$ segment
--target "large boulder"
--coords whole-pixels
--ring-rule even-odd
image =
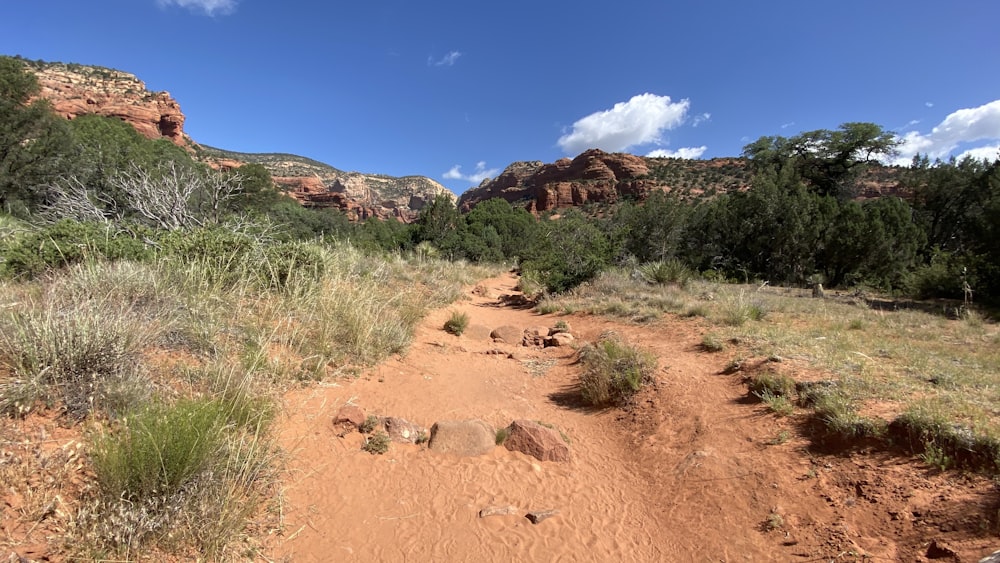
[[[507,428],[507,436],[503,444],[508,450],[521,452],[534,457],[542,461],[553,461],[564,462],[570,460],[570,449],[558,431],[533,421],[527,420],[515,420]]]
[[[428,447],[433,451],[461,456],[478,456],[489,452],[496,446],[496,434],[492,427],[481,420],[475,419],[462,421],[440,421],[435,423],[431,429]]]

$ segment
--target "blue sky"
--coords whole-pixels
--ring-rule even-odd
[[[1000,146],[1000,2],[993,0],[710,1],[695,2],[510,0],[500,2],[386,0],[381,2],[230,0],[10,0],[0,16],[0,53],[30,58],[106,66],[134,73],[153,90],[169,90],[187,116],[185,131],[198,142],[242,152],[288,152],[314,158],[345,170],[432,177],[458,194],[517,160],[553,161],[596,146],[611,151],[707,158],[739,155],[743,145],[764,135],[790,135],[852,121],[874,121],[904,138],[903,160],[917,151],[943,157],[972,150],[979,156],[995,157]]]

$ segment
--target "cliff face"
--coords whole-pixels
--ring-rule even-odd
[[[36,74],[41,90],[40,96],[49,100],[57,113],[69,119],[88,114],[94,114],[118,118],[130,124],[141,134],[150,139],[165,137],[180,146],[187,146],[190,142],[183,130],[185,118],[178,103],[166,92],[152,92],[146,89],[145,84],[134,75],[116,70],[84,65],[56,63],[41,63],[26,61],[27,66]]]
[[[591,203],[614,203],[622,199],[643,199],[656,190],[698,194],[707,188],[722,189],[738,189],[744,187],[749,180],[740,159],[717,159],[709,161],[686,161],[678,159],[655,159],[620,153],[609,154],[597,149],[591,149],[573,159],[565,158],[550,164],[538,162],[519,162],[511,165],[495,179],[485,181],[479,186],[464,193],[459,201],[460,208],[466,212],[483,200],[499,197],[537,213]]]
[[[234,163],[259,163],[269,171],[277,185],[305,206],[319,208],[335,208],[344,212],[353,220],[362,220],[370,218],[393,219],[408,222],[415,220],[421,210],[438,196],[443,194],[454,201],[457,197],[440,184],[428,178],[419,176],[394,177],[383,175],[343,171],[317,161],[289,154],[267,153],[261,154],[239,153],[201,146],[198,151],[204,158],[224,167],[232,167]]]

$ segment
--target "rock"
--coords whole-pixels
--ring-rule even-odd
[[[562,333],[571,333],[572,331],[570,325],[564,321],[560,321],[556,326],[549,329],[548,335],[551,336]]]
[[[545,346],[556,347],[570,346],[575,339],[572,334],[563,332],[557,333],[546,338]]]
[[[341,407],[333,418],[333,424],[335,428],[344,432],[356,429],[362,425],[366,419],[366,415],[363,409],[355,405],[348,404]]]
[[[540,347],[545,346],[549,331],[548,327],[539,326],[537,327],[530,327],[523,332],[522,341],[523,345],[528,346],[536,346]]]
[[[1000,549],[991,554],[981,559],[980,559],[978,563],[1000,563]]]
[[[430,440],[428,446],[433,451],[466,457],[482,455],[492,450],[496,444],[496,434],[491,426],[480,420],[467,420],[463,421],[438,421],[431,427]]]
[[[946,558],[951,559],[956,558],[958,554],[952,548],[937,540],[932,540],[929,545],[926,552],[926,557],[929,559],[942,559]]]
[[[521,162],[512,164],[498,177],[466,192],[459,201],[459,208],[468,211],[478,203],[497,196],[512,203],[530,199],[530,211],[541,212],[593,202],[615,203],[623,196],[641,197],[646,195],[656,182],[648,179],[649,169],[646,158],[620,153],[609,154],[597,149],[590,149],[571,160],[566,157],[551,164],[543,164],[536,162]]]
[[[523,335],[523,329],[510,325],[504,325],[494,329],[489,336],[496,341],[498,340],[508,344],[513,344],[517,345],[522,343]]]
[[[516,514],[520,511],[517,507],[511,506],[491,506],[483,508],[479,512],[479,518],[483,518],[496,515],[507,515]]]
[[[423,430],[422,428],[404,419],[395,417],[387,417],[381,420],[381,424],[392,441],[403,443],[416,443]]]
[[[534,524],[537,524],[560,513],[558,510],[551,509],[549,510],[544,510],[532,511],[526,514],[525,517]]]
[[[90,114],[118,118],[133,126],[140,134],[149,139],[165,138],[180,146],[186,146],[190,141],[183,129],[185,118],[177,101],[166,92],[152,92],[134,75],[116,70],[83,65],[68,65],[60,63],[44,63],[39,65],[29,64],[29,69],[36,75],[40,88],[40,96],[50,101],[55,112],[68,119]]]
[[[469,340],[483,341],[487,341],[491,339],[491,331],[487,326],[476,324],[469,324],[463,332],[462,337]]]
[[[564,462],[570,460],[570,450],[558,431],[529,420],[515,420],[507,428],[507,437],[503,444],[509,451],[518,451],[542,461],[551,461]]]

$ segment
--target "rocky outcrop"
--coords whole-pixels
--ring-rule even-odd
[[[420,211],[438,196],[443,195],[454,201],[456,196],[435,180],[420,176],[395,177],[384,175],[342,171],[326,164],[300,156],[277,153],[241,153],[201,146],[198,151],[202,158],[217,163],[228,162],[259,163],[267,169],[280,189],[307,207],[337,209],[345,213],[350,220],[383,219],[394,219],[408,223],[416,219]]]
[[[163,137],[180,146],[191,144],[183,129],[185,118],[177,101],[167,92],[153,92],[148,90],[145,84],[134,75],[116,70],[76,64],[46,63],[26,61],[27,66],[36,75],[41,89],[40,96],[50,101],[55,112],[71,120],[81,115],[94,114],[118,118],[130,124],[142,135],[151,139]]]
[[[458,204],[463,211],[469,210],[478,203],[496,197],[500,197],[512,203],[520,203],[532,212],[540,212],[592,203],[614,203],[624,197],[641,198],[658,187],[657,181],[649,179],[650,168],[645,158],[622,153],[606,153],[597,149],[591,149],[572,159],[564,158],[550,164],[542,164],[535,162],[524,162],[512,164],[500,176],[464,193]]]

